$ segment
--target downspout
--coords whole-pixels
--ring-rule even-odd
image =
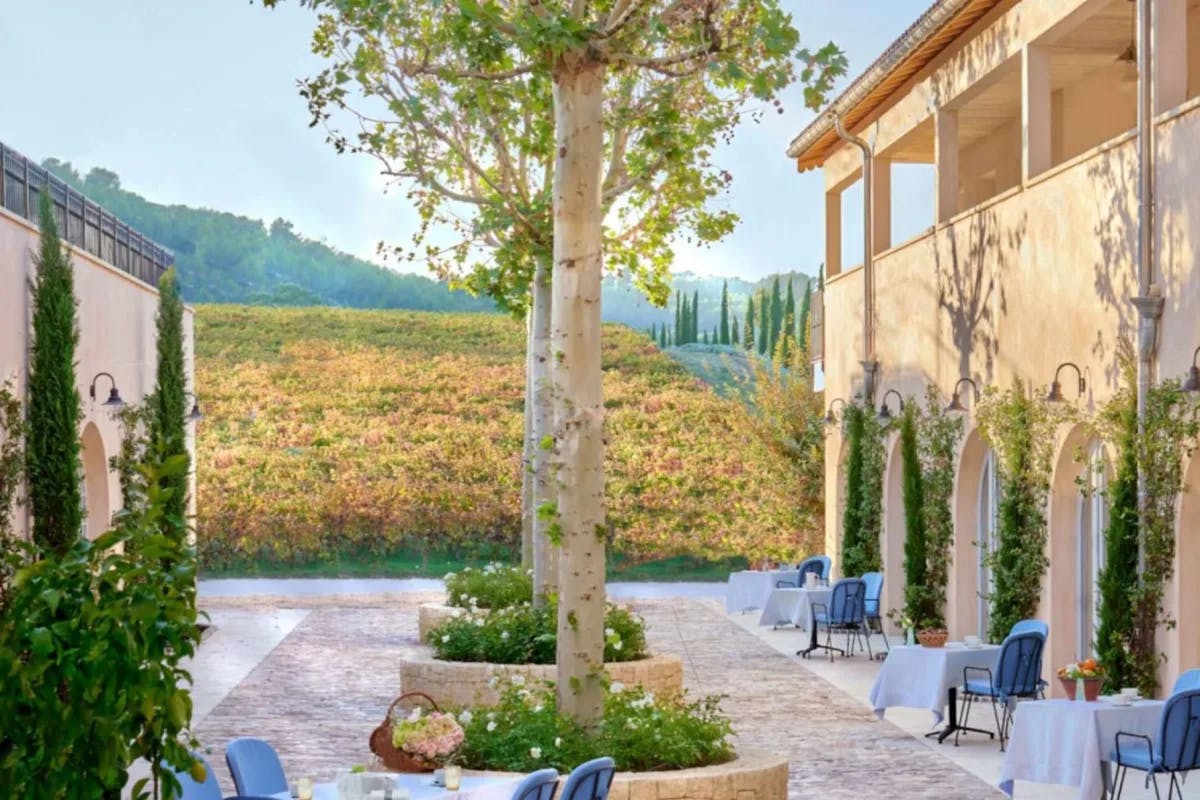
[[[863,248],[864,302],[863,325],[863,401],[869,406],[873,406],[878,366],[875,345],[875,298],[873,252],[873,183],[872,176],[873,156],[871,146],[862,138],[849,133],[843,127],[839,113],[834,108],[831,113],[837,134],[842,140],[859,148],[863,156],[862,178],[863,182]]]
[[[1138,199],[1139,203],[1137,261],[1138,296],[1130,298],[1138,312],[1138,345],[1136,411],[1139,437],[1144,433],[1149,391],[1153,384],[1154,362],[1158,344],[1159,327],[1164,301],[1154,275],[1155,188],[1154,87],[1154,39],[1151,0],[1137,0],[1138,134]],[[1137,495],[1139,522],[1138,553],[1138,574],[1140,582],[1145,570],[1145,521],[1148,499],[1144,468],[1139,458]]]

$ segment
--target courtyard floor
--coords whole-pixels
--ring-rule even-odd
[[[723,707],[734,721],[738,744],[784,755],[791,761],[790,798],[1002,798],[995,786],[1003,759],[996,744],[982,740],[939,746],[921,737],[929,725],[929,712],[899,710],[880,722],[872,713],[865,698],[879,666],[863,658],[803,661],[791,655],[799,645],[800,633],[756,628],[757,615],[727,615],[710,590],[686,589],[687,597],[663,598],[669,591],[649,588],[654,598],[628,601],[646,618],[651,650],[677,654],[684,660],[685,684],[692,694],[724,694]],[[196,732],[227,793],[234,791],[223,761],[224,744],[238,736],[256,736],[274,743],[290,776],[330,780],[337,768],[371,763],[367,738],[399,691],[399,658],[418,651],[417,605],[443,598],[437,590],[365,595],[310,591],[270,595],[245,595],[201,585],[201,604],[214,624],[193,664]],[[1018,784],[1016,797],[1059,800],[1078,796],[1068,788]],[[1131,777],[1126,798],[1152,797]],[[256,582],[245,582],[244,591],[255,591]],[[267,585],[270,591],[287,591],[285,586]]]

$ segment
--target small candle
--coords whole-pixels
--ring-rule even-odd
[[[300,779],[297,783],[297,795],[298,800],[312,800],[313,794],[313,785],[311,779],[306,777]]]
[[[461,767],[458,765],[446,765],[444,773],[445,789],[455,791],[459,790],[461,779]]]

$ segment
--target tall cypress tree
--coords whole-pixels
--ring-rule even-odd
[[[863,463],[862,440],[864,436],[863,409],[856,405],[847,405],[844,413],[845,431],[848,449],[845,473],[845,502],[843,514],[843,535],[841,545],[841,572],[845,575],[857,576],[862,574],[858,558],[863,525],[862,513],[863,485]]]
[[[79,336],[77,324],[72,265],[61,241],[48,192],[40,192],[41,250],[36,258],[37,274],[31,285],[33,309],[32,322],[33,339],[28,382],[29,397],[26,454],[26,470],[34,543],[48,554],[63,555],[82,535],[83,503],[80,489],[81,455],[79,432],[82,415],[81,399],[76,386],[75,362]]]
[[[186,446],[185,417],[187,412],[183,333],[183,305],[176,270],[172,267],[159,280],[159,308],[157,318],[157,386],[150,399],[152,410],[150,429],[152,447],[159,458],[188,462],[189,454]],[[186,531],[187,486],[189,470],[184,468],[160,478],[160,486],[170,491],[164,505],[163,533],[183,536]]]
[[[699,307],[698,298],[698,289],[693,294],[693,298],[691,307],[692,313],[692,341],[695,342],[699,340],[700,327],[699,326],[699,316],[698,311]]]
[[[745,327],[743,344],[747,350],[753,351],[755,347],[755,319],[756,321],[754,298],[752,293],[748,301],[748,305],[745,320]]]
[[[690,335],[691,323],[690,318],[689,299],[684,295],[682,302],[680,337],[680,344],[688,344],[691,340]]]
[[[781,334],[783,322],[783,302],[779,278],[777,274],[774,281],[770,303],[770,334],[768,342],[768,353],[773,355]]]
[[[658,338],[657,333],[657,324],[653,322],[650,329],[649,328],[648,334],[652,341],[657,341]]]
[[[793,283],[789,278],[783,312],[783,319],[781,327],[781,356],[786,364],[791,357],[795,342],[795,301]]]
[[[732,317],[730,328],[731,337],[730,344],[735,347],[740,346],[738,320],[735,313]]]
[[[675,315],[674,326],[675,344],[680,344],[678,333],[681,329],[682,320],[681,301],[681,294],[677,289],[675,297]]]
[[[809,326],[811,309],[812,291],[812,282],[808,281],[806,284],[805,292],[801,302],[798,324],[798,344],[801,350],[807,351],[809,346]]]
[[[703,344],[707,344],[709,343],[709,339],[708,332],[704,331],[702,335],[702,340]]]
[[[722,344],[718,327],[715,325],[712,334],[711,342],[714,344]]]
[[[765,355],[769,352],[770,342],[770,332],[771,328],[770,324],[769,309],[770,302],[768,297],[764,291],[759,298],[759,324],[757,334],[757,340],[758,354]]]
[[[936,611],[932,606],[932,594],[926,580],[927,558],[927,542],[925,518],[924,486],[917,435],[917,408],[914,402],[905,406],[901,420],[900,437],[902,468],[902,494],[905,523],[904,556],[905,590],[905,612],[919,629],[936,624]]]
[[[723,284],[720,317],[720,332],[719,343],[723,345],[731,345],[729,309],[729,302],[728,283],[726,279]]]

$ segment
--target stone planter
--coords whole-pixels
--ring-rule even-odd
[[[623,772],[616,773],[609,795],[610,800],[787,800],[789,765],[786,759],[763,751],[745,750],[739,752],[734,760],[721,765],[681,770],[637,773]],[[567,778],[564,774],[559,780],[560,791]],[[494,775],[508,773],[472,773]]]
[[[430,631],[450,620],[466,614],[466,609],[439,603],[428,603],[419,605],[418,614],[418,624],[420,641],[424,644]]]
[[[494,676],[506,677],[520,675],[532,684],[555,680],[556,665],[506,665],[483,662],[462,662],[440,661],[427,654],[400,660],[400,691],[405,692],[421,692],[428,695],[441,706],[460,707],[475,705],[493,705],[499,701],[499,693],[488,685]],[[640,685],[660,696],[681,693],[683,686],[683,670],[681,661],[677,656],[659,655],[640,660],[607,664],[605,668],[612,681],[631,686]]]

